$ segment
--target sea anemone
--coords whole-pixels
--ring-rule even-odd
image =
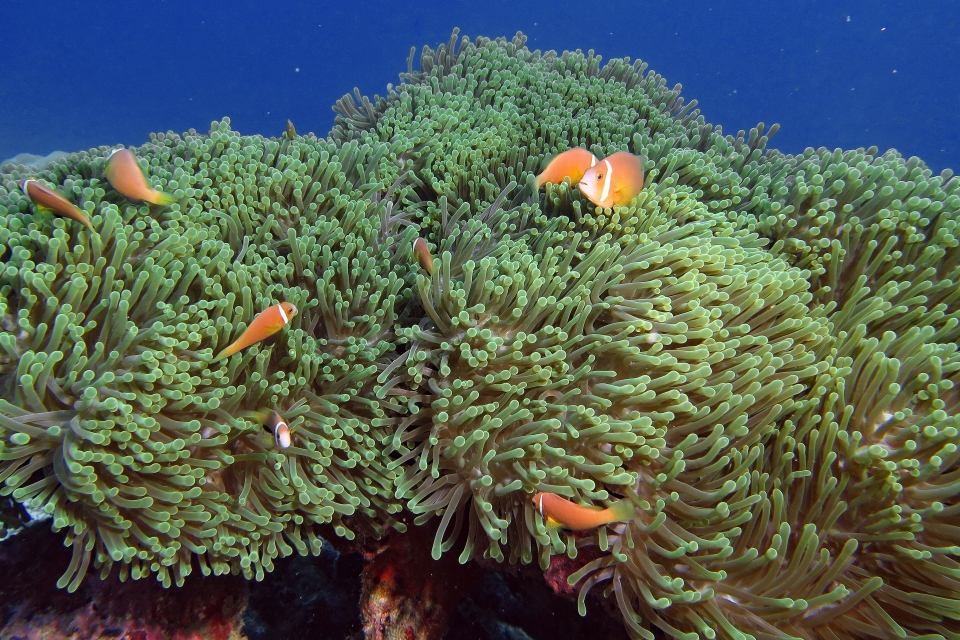
[[[75,590],[91,562],[106,574],[119,562],[121,579],[155,573],[166,585],[191,573],[195,554],[204,573],[240,572],[260,578],[277,556],[320,551],[314,523],[332,523],[337,534],[352,537],[356,525],[380,534],[400,508],[379,445],[395,419],[405,408],[373,398],[371,378],[396,357],[390,337],[409,259],[389,201],[375,173],[383,148],[349,144],[337,149],[314,137],[280,142],[235,134],[225,122],[213,123],[209,136],[162,134],[136,151],[154,183],[174,192],[179,201],[167,207],[134,206],[106,185],[102,176],[107,147],[71,155],[39,173],[93,215],[96,234],[36,213],[16,187],[25,170],[17,167],[2,177],[4,266],[0,279],[3,330],[0,339],[6,360],[0,409],[2,493],[51,514],[55,530],[65,529],[75,555],[60,584]],[[235,338],[257,312],[281,299],[302,309],[274,346],[256,346],[219,363],[211,355]],[[294,446],[280,452],[254,416],[267,409],[282,411],[293,430]]]
[[[321,532],[350,538],[436,521],[433,553],[551,566],[554,555],[581,556],[582,568],[570,575],[583,607],[597,594],[614,600],[633,637],[777,638],[956,637],[960,616],[960,461],[957,406],[960,182],[892,152],[814,150],[793,157],[767,148],[776,126],[726,136],[640,61],[602,60],[592,52],[530,52],[524,38],[460,40],[456,30],[448,43],[414,56],[386,97],[340,99],[330,138],[242,136],[215,122],[207,136],[160,134],[136,151],[150,180],[179,199],[170,206],[135,206],[102,181],[106,147],[72,155],[36,173],[90,214],[96,233],[36,211],[16,187],[28,170],[17,165],[0,175],[2,269],[0,273],[0,493],[51,513],[75,554],[60,584],[75,589],[91,563],[124,579],[155,573],[164,584],[181,583],[196,559],[202,571],[261,577],[277,556],[318,551]],[[548,157],[579,145],[601,157],[624,150],[645,158],[645,189],[627,206],[597,209],[567,182],[537,190],[534,177]],[[581,535],[547,526],[529,498],[544,490],[596,508],[624,498],[634,506],[633,517]],[[282,300],[301,310],[273,344],[262,343],[215,364],[211,356],[242,332],[257,312]],[[293,446],[279,451],[257,420],[263,410],[280,410],[293,429]],[[416,239],[433,256],[431,269],[413,255]]]

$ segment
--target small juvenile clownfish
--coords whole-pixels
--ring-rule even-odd
[[[38,209],[51,211],[56,214],[69,218],[82,224],[93,231],[93,226],[85,212],[80,209],[58,192],[32,178],[22,180],[20,186],[22,191]]]
[[[629,500],[623,499],[606,508],[593,508],[577,504],[569,500],[552,493],[538,492],[531,498],[548,528],[563,528],[575,531],[582,531],[596,528],[605,524],[630,520],[634,517],[635,507]]]
[[[224,349],[211,361],[214,362],[232,355],[271,336],[279,331],[296,315],[297,311],[295,306],[287,302],[283,302],[272,306],[257,315],[239,338]]]
[[[275,411],[271,411],[268,416],[265,425],[268,429],[272,430],[276,445],[284,450],[291,445],[291,437],[290,428],[279,413]]]
[[[613,154],[586,171],[579,183],[581,192],[595,205],[606,208],[628,204],[642,190],[644,182],[644,168],[642,159],[627,152],[620,151]]]
[[[288,139],[292,140],[296,138],[297,134],[294,125],[291,120],[287,119],[286,130],[285,132]]]
[[[413,243],[413,252],[419,264],[427,273],[427,274],[432,276],[433,270],[433,259],[426,241],[422,238],[417,238]]]
[[[114,149],[107,157],[105,175],[112,188],[125,197],[132,200],[143,201],[158,205],[168,204],[177,200],[172,195],[152,189],[149,185],[134,155],[129,149]]]
[[[566,178],[570,179],[571,184],[578,184],[587,170],[597,164],[597,158],[590,152],[583,148],[577,147],[559,154],[550,161],[542,173],[537,176],[536,180],[537,188],[541,188],[546,183],[560,184]]]

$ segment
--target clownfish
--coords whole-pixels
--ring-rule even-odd
[[[283,449],[288,448],[291,444],[291,437],[290,428],[279,413],[275,411],[271,411],[267,417],[264,425],[273,432],[276,445]]]
[[[413,243],[413,252],[419,264],[427,273],[427,274],[432,276],[433,270],[433,259],[426,241],[422,238],[417,238]]]
[[[257,315],[239,338],[224,349],[211,361],[214,362],[232,355],[275,334],[287,324],[297,313],[296,307],[288,302],[284,302],[272,306]]]
[[[291,120],[287,119],[286,130],[285,132],[288,139],[292,140],[296,138],[297,134],[294,125]]]
[[[26,178],[20,182],[20,189],[38,209],[50,211],[56,214],[69,218],[82,224],[93,231],[93,226],[85,212],[80,209],[58,192],[32,178]]]
[[[164,205],[173,202],[176,198],[169,194],[151,189],[133,153],[127,149],[114,149],[107,157],[105,173],[107,180],[113,189],[128,199],[147,202],[158,205]]]
[[[634,517],[635,507],[629,500],[623,499],[606,508],[593,508],[577,504],[558,495],[552,493],[538,492],[531,498],[548,528],[563,528],[575,531],[582,531],[592,529],[610,523],[630,520]]]
[[[578,184],[587,170],[597,164],[597,158],[590,152],[583,148],[577,147],[559,154],[550,161],[542,173],[537,176],[536,181],[538,189],[546,183],[560,184],[566,178],[570,179],[571,184]]]
[[[641,158],[627,152],[620,151],[613,154],[586,171],[579,183],[580,191],[595,205],[605,208],[627,204],[642,190],[644,182],[644,166]]]

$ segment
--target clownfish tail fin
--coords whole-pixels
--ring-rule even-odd
[[[633,520],[636,514],[636,505],[628,498],[624,498],[609,506],[610,514],[612,518],[611,522],[627,522]]]
[[[157,192],[153,200],[153,204],[160,205],[167,205],[177,201],[176,197],[168,193],[164,192]]]
[[[248,420],[262,424],[266,423],[268,417],[270,412],[264,408],[259,410],[252,410],[242,413],[240,416]]]

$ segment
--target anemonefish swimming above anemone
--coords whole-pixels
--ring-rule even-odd
[[[634,516],[635,507],[628,499],[622,499],[607,508],[596,508],[577,504],[556,494],[544,492],[538,492],[531,498],[548,528],[561,528],[577,531],[593,529],[606,524],[631,520]]]
[[[538,175],[536,179],[537,189],[541,188],[544,184],[548,183],[561,184],[565,178],[569,178],[571,184],[575,185],[580,181],[587,170],[597,164],[597,158],[590,152],[583,148],[577,147],[559,154],[549,162],[543,172]]]
[[[282,329],[297,314],[297,309],[294,305],[286,302],[271,306],[257,315],[239,338],[225,348],[214,358],[213,362],[226,358],[273,335]]]
[[[603,208],[626,205],[642,191],[644,180],[644,166],[641,158],[627,152],[621,151],[613,154],[586,170],[579,184],[581,192],[594,204]]]
[[[30,201],[40,210],[46,210],[81,223],[92,231],[94,230],[87,214],[54,189],[43,184],[32,178],[25,178],[20,184],[21,189]]]
[[[112,151],[107,157],[105,175],[112,188],[125,197],[131,200],[147,202],[158,205],[168,204],[176,200],[172,195],[152,189],[149,185],[134,155],[130,150],[120,148]]]

